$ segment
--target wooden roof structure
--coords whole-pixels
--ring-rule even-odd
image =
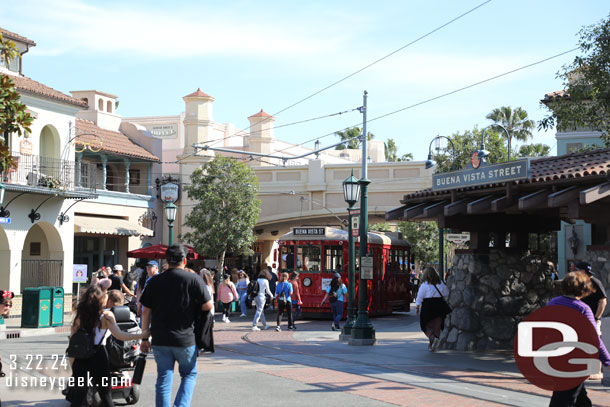
[[[590,223],[605,224],[610,225],[610,148],[606,148],[554,157],[531,159],[527,176],[519,180],[485,184],[460,188],[437,190],[431,188],[408,194],[400,201],[403,205],[386,213],[386,220],[429,221],[436,221],[440,227],[464,231],[485,232],[522,232],[537,233],[559,230],[561,220],[569,222],[580,219]]]

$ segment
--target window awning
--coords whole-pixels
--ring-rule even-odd
[[[123,236],[153,236],[154,232],[152,230],[126,220],[114,218],[107,218],[87,216],[75,216],[74,225],[74,232],[84,234],[99,234]]]

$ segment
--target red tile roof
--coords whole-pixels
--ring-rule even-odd
[[[569,98],[569,93],[565,90],[559,90],[561,91],[550,92],[552,93],[545,94],[544,99],[541,101],[544,103],[552,102],[552,101],[560,99]]]
[[[150,161],[160,161],[160,159],[142,147],[138,145],[122,133],[108,130],[100,128],[94,123],[88,120],[76,119],[76,127],[82,135],[78,137],[78,141],[89,142],[102,142],[102,151],[116,155],[132,157]]]
[[[2,33],[3,37],[10,39],[14,41],[19,41],[27,44],[31,46],[36,46],[35,42],[27,38],[12,32],[3,28],[0,28],[0,32]]]
[[[88,106],[87,102],[72,97],[45,85],[27,77],[15,75],[8,73],[10,74],[0,74],[2,76],[9,76],[15,85],[18,92],[40,96],[70,104],[83,108]]]
[[[549,182],[557,180],[564,180],[597,176],[601,176],[610,174],[610,148],[605,148],[585,152],[581,152],[551,157],[532,159],[530,163],[530,175],[528,179],[517,181],[511,181],[515,184],[528,184]],[[405,195],[401,202],[405,204],[407,200],[427,197],[433,197],[448,194],[452,191],[434,191],[430,188],[413,193]],[[461,188],[454,191],[462,191],[477,190],[498,187],[507,183],[498,183]]]
[[[257,113],[249,117],[274,117],[270,115],[263,111],[263,109],[261,109],[260,112]]]
[[[197,90],[197,91],[183,97],[206,97],[211,98],[213,97],[201,91],[199,87]]]

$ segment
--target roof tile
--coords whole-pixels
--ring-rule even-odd
[[[590,151],[573,153],[565,155],[559,156],[532,159],[530,163],[530,174],[529,178],[518,181],[512,181],[516,184],[523,184],[542,183],[556,180],[588,177],[593,176],[607,175],[610,174],[610,148],[603,148]],[[406,203],[409,199],[413,199],[436,196],[447,194],[448,190],[434,191],[429,188],[409,194],[406,194],[401,202]],[[462,191],[477,190],[501,186],[507,183],[492,184],[461,188],[455,191]]]
[[[204,97],[211,98],[213,97],[201,91],[199,87],[197,90],[197,91],[183,97]]]
[[[122,156],[127,156],[150,161],[160,161],[160,159],[142,147],[138,145],[122,133],[108,130],[100,128],[94,123],[90,121],[81,119],[76,119],[76,128],[83,134],[77,139],[84,142],[102,142],[102,151]]]
[[[36,46],[35,42],[27,38],[15,33],[0,27],[0,31],[4,37],[5,37],[14,41],[16,40],[22,42],[23,42],[31,46]]]
[[[260,112],[257,113],[249,117],[274,117],[270,115],[263,111],[263,109],[261,109]]]
[[[45,97],[77,106],[85,109],[88,105],[87,102],[74,98],[34,80],[27,77],[9,74],[0,74],[0,76],[9,76],[15,85],[15,88],[21,93],[27,93]]]

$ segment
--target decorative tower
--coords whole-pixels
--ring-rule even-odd
[[[203,92],[198,87],[197,91],[183,97],[185,104],[185,117],[183,122],[185,131],[185,141],[184,154],[190,154],[194,153],[193,144],[205,142],[210,140],[210,123],[213,122],[213,112],[212,105],[215,98]]]
[[[254,152],[265,154],[269,154],[271,151],[272,143],[274,139],[273,133],[275,118],[265,112],[261,109],[258,113],[251,116],[248,119],[250,123],[250,133],[247,139],[248,150]],[[263,162],[259,165],[269,165]]]

